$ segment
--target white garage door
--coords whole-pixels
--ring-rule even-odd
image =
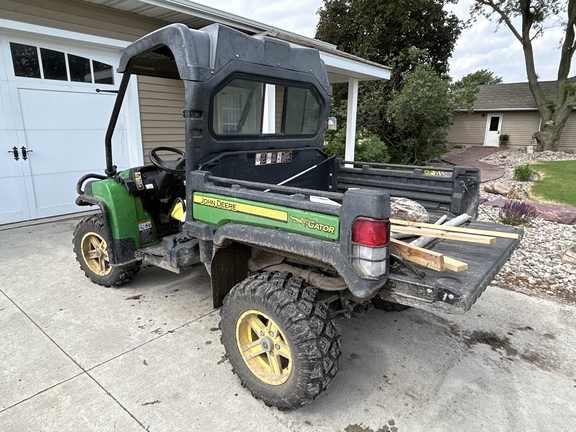
[[[121,79],[115,72],[119,58],[119,50],[106,50],[59,40],[40,39],[25,35],[0,33],[0,94],[0,224],[70,213],[82,210],[73,203],[76,197],[75,187],[77,180],[86,173],[104,173],[105,165],[104,138],[116,94],[96,90],[116,90]],[[121,169],[131,165],[130,156],[133,152],[128,141],[126,115],[122,111],[113,137],[114,163]]]

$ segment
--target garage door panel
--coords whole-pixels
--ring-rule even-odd
[[[114,104],[115,96],[111,94],[73,91],[40,90],[36,89],[20,88],[18,92],[21,106],[23,123],[26,130],[106,130],[111,112]],[[121,115],[117,127],[123,128]]]
[[[75,201],[77,194],[75,189],[78,179],[87,172],[81,171],[73,171],[66,173],[36,175],[32,177],[37,213],[37,217],[47,217],[67,213],[76,212],[80,210],[85,210],[75,205]]]
[[[65,173],[73,170],[83,172],[98,172],[103,173],[105,166],[104,131],[83,131],[71,130],[65,131],[51,130],[26,131],[27,148],[34,150],[29,156],[31,175],[39,175],[57,173]],[[113,150],[114,162],[120,165],[122,161],[126,161],[128,151],[126,141],[123,137],[123,131],[116,131],[113,143]]]
[[[2,101],[6,99],[0,93],[0,224],[14,222],[30,218],[30,214],[24,169],[28,168],[25,161],[22,160],[20,147],[15,130],[8,130],[4,108]],[[17,150],[18,160],[16,160],[12,151],[15,146]]]

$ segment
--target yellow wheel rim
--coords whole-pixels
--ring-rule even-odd
[[[93,232],[91,232],[84,235],[81,242],[81,249],[83,258],[90,270],[99,276],[106,276],[112,271],[112,267],[110,266],[107,247],[107,242],[99,235]]]
[[[280,385],[287,381],[292,369],[292,357],[286,339],[277,324],[266,314],[253,310],[249,310],[242,314],[236,323],[236,338],[239,350],[244,361],[253,374],[263,382],[272,385]]]

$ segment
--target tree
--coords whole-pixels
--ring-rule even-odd
[[[500,84],[503,82],[501,77],[495,76],[494,73],[486,69],[482,69],[468,74],[463,77],[459,80],[455,82],[455,88],[466,87],[478,87],[479,85],[492,84]]]
[[[533,135],[538,143],[537,150],[557,150],[563,129],[575,105],[576,99],[576,88],[567,80],[576,46],[575,30],[576,22],[576,0],[563,1],[559,0],[475,0],[470,9],[472,22],[479,16],[483,16],[489,19],[507,27],[522,45],[529,86],[541,116],[541,128]],[[544,92],[539,82],[535,66],[534,57],[533,41],[544,33],[545,29],[553,22],[559,23],[564,29],[564,37],[561,43],[561,56],[557,74],[557,95],[553,98],[548,97]],[[515,24],[520,18],[520,25]]]
[[[387,116],[387,106],[393,92],[401,89],[404,72],[415,70],[418,64],[426,63],[438,75],[446,74],[449,67],[448,62],[463,25],[454,14],[443,9],[445,5],[457,0],[324,0],[324,5],[318,12],[320,17],[315,38],[334,44],[341,50],[381,64],[392,66],[391,82],[366,82],[361,84],[359,88],[358,129],[361,136],[366,137],[376,136],[388,149],[392,162],[417,162],[406,160],[403,145],[399,144],[400,135],[396,129],[393,118]],[[345,122],[338,108],[346,97],[347,90],[346,86],[334,86],[333,108],[340,113],[337,116],[341,125]]]
[[[381,64],[389,64],[393,59],[395,63],[394,68],[400,74],[411,67],[404,56],[410,48],[415,47],[426,53],[426,58],[421,60],[428,63],[439,73],[447,73],[449,66],[448,61],[452,54],[456,42],[461,32],[462,23],[455,15],[444,10],[445,4],[457,2],[455,0],[324,0],[324,6],[318,10],[319,20],[316,33],[316,38],[336,45],[341,50]]]
[[[422,164],[443,153],[446,136],[454,117],[454,103],[450,89],[450,81],[446,76],[442,77],[437,74],[429,64],[417,65],[414,71],[405,72],[403,79],[404,84],[401,90],[394,91],[391,99],[387,106],[387,114],[395,123],[400,147],[403,148],[404,162],[415,161]]]

